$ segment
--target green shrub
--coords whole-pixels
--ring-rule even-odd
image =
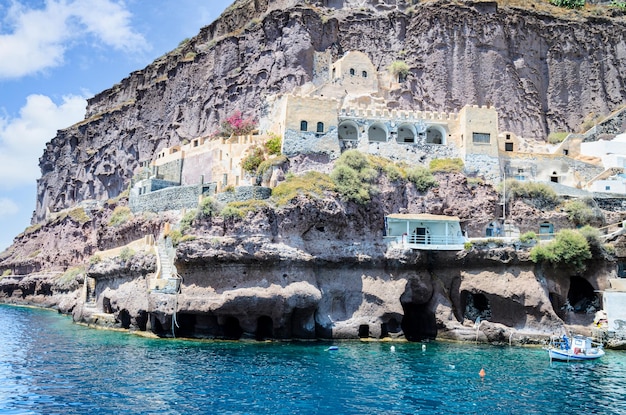
[[[586,267],[585,261],[591,259],[592,255],[588,241],[581,233],[574,230],[565,229],[557,233],[554,240],[546,244],[537,245],[531,250],[530,255],[531,260],[536,263],[543,262],[550,262],[553,266],[562,265],[568,265],[580,272],[584,271]]]
[[[214,216],[218,214],[218,207],[216,202],[210,197],[206,197],[201,200],[198,213],[199,217],[208,218]]]
[[[407,175],[407,179],[415,185],[416,189],[420,192],[425,192],[430,188],[438,186],[438,184],[435,178],[430,170],[424,167],[420,166],[416,166],[408,170]]]
[[[281,150],[282,140],[280,136],[276,135],[272,135],[271,137],[264,145],[269,155],[277,155],[281,154]]]
[[[66,270],[58,279],[57,284],[61,287],[65,288],[69,288],[79,275],[84,274],[86,270],[81,265],[77,267],[73,267]]]
[[[579,9],[585,6],[585,0],[550,0],[551,4],[556,6],[561,7],[572,9]]]
[[[119,257],[121,261],[126,262],[130,260],[134,257],[135,253],[136,252],[132,249],[128,247],[124,247],[120,252]]]
[[[242,211],[238,208],[229,204],[224,207],[220,213],[220,217],[221,216],[225,219],[238,219],[243,217],[244,215]]]
[[[406,76],[410,73],[410,69],[408,65],[403,61],[399,60],[395,60],[397,61],[392,62],[388,68],[389,72],[396,76],[401,80],[406,78]]]
[[[179,244],[183,236],[181,231],[179,230],[171,230],[169,234],[170,239],[171,238],[172,244],[175,248]]]
[[[180,231],[184,234],[185,234],[191,230],[194,221],[198,215],[198,211],[194,209],[189,211],[182,216],[180,223]]]
[[[528,199],[537,201],[542,206],[556,205],[559,202],[559,198],[555,191],[547,184],[534,182],[522,182],[512,179],[506,179],[506,197],[507,201],[515,198],[522,199]],[[501,182],[499,187],[499,191],[502,192],[504,188]]]
[[[91,219],[87,214],[83,208],[79,207],[80,208],[76,208],[69,211],[68,216],[74,221],[82,225],[90,221]]]
[[[569,134],[570,133],[564,132],[553,132],[548,135],[548,137],[547,141],[551,144],[558,144],[564,141],[565,139]]]
[[[403,179],[403,178],[406,173],[403,172],[402,169],[393,163],[390,163],[383,167],[383,171],[384,173],[390,181],[397,181]]]
[[[12,270],[10,269],[6,269],[6,271],[5,269],[1,275],[1,277],[4,277],[12,275]]]
[[[126,206],[117,206],[114,210],[110,219],[109,218],[108,226],[119,226],[127,222],[131,218],[132,214],[130,208]]]
[[[601,234],[599,230],[593,227],[587,225],[577,230],[586,239],[589,246],[591,250],[592,254],[598,254],[602,251],[602,247]]]
[[[602,213],[589,206],[590,200],[572,200],[565,203],[564,208],[569,220],[578,226],[587,225],[593,221],[598,219],[602,220]]]
[[[619,8],[623,10],[626,10],[626,1],[614,0],[612,0],[611,5],[611,6]]]
[[[325,191],[331,191],[335,190],[335,185],[328,175],[315,171],[310,171],[300,176],[296,176],[292,174],[287,174],[285,180],[272,189],[272,196],[276,201],[278,205],[285,205],[299,194],[305,195],[308,197],[322,197]]]
[[[338,159],[330,176],[335,185],[337,190],[345,200],[351,201],[359,204],[363,204],[367,203],[371,200],[371,196],[377,192],[374,182],[378,176],[378,172],[372,165],[368,157],[356,150],[347,150]]]
[[[434,159],[430,162],[429,167],[432,172],[454,172],[459,173],[463,171],[464,167],[464,163],[462,159],[458,158],[443,158],[439,159]]]
[[[602,245],[602,248],[603,250],[607,255],[614,256],[616,252],[615,247],[613,244],[610,243],[606,243]]]
[[[280,156],[275,156],[268,159],[264,161],[258,166],[257,171],[257,175],[262,176],[264,180],[270,180],[272,172],[272,167],[281,165],[287,162],[287,157],[282,155],[278,155]]]
[[[94,256],[90,257],[89,262],[90,265],[94,265],[101,262],[102,260],[102,258],[98,255],[92,255]]]
[[[235,187],[233,185],[229,185],[224,188],[223,188],[222,192],[226,192],[233,193],[235,192]]]
[[[473,248],[473,243],[470,241],[468,241],[464,243],[464,250],[469,251]]]
[[[242,160],[241,163],[243,170],[251,174],[255,174],[259,166],[265,159],[263,149],[259,148],[260,147],[256,147],[252,149],[251,153]]]
[[[369,183],[364,183],[360,177],[358,171],[354,170],[347,166],[341,165],[343,166],[336,166],[332,172],[331,177],[336,186],[337,191],[342,195],[344,199],[352,201],[360,204],[364,204],[370,201]]]
[[[520,235],[520,241],[523,243],[527,243],[531,242],[536,241],[538,240],[536,232],[530,231]]]
[[[484,184],[484,179],[480,177],[468,177],[467,180],[467,184],[469,188],[473,189],[479,186]]]

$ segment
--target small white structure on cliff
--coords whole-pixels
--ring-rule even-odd
[[[385,217],[385,234],[387,239],[402,245],[406,248],[422,250],[463,250],[466,239],[462,232],[459,217],[427,214],[392,214]]]

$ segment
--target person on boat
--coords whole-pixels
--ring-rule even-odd
[[[561,349],[563,350],[567,350],[570,348],[569,344],[569,340],[567,336],[564,334],[562,337]]]

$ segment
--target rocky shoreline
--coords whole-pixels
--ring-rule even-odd
[[[493,247],[475,247],[469,251],[429,253],[388,249],[376,257],[352,257],[352,261],[332,261],[295,255],[283,246],[266,241],[245,239],[230,242],[240,248],[245,246],[256,254],[235,262],[227,255],[228,245],[216,246],[215,241],[200,238],[179,247],[176,265],[183,279],[179,293],[169,294],[148,291],[148,280],[155,258],[150,255],[137,255],[124,263],[116,259],[102,261],[89,267],[87,273],[63,284],[56,273],[32,275],[23,278],[5,277],[0,283],[0,302],[52,308],[73,316],[74,321],[92,326],[127,330],[165,337],[277,340],[350,339],[421,341],[431,339],[523,345],[542,344],[551,336],[569,330],[591,334],[593,315],[560,310],[556,298],[566,299],[570,274],[551,268],[544,269],[528,260],[528,247],[505,246]],[[598,262],[585,277],[600,289],[604,288],[603,274],[611,271]],[[88,277],[96,280],[96,303],[86,304],[84,284]]]

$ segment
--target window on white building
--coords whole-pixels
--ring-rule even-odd
[[[473,143],[485,144],[489,144],[490,142],[490,134],[488,133],[473,133]]]

